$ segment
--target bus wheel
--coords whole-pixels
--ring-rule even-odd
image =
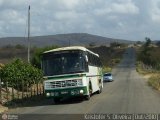
[[[85,96],[86,101],[87,100],[91,100],[90,99],[92,92],[92,86],[90,81],[89,83],[89,95]]]
[[[96,92],[99,94],[102,93],[102,84],[99,88],[100,89]]]
[[[90,95],[86,95],[88,96],[85,96],[85,100],[90,100]]]
[[[60,102],[60,98],[54,98],[55,105],[56,104]]]

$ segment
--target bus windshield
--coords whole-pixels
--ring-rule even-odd
[[[85,72],[85,58],[82,51],[61,51],[57,52],[47,53],[43,54],[42,61],[42,68],[45,76],[49,76],[65,74],[77,73],[81,72]]]

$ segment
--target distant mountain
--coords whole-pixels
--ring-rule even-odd
[[[126,43],[128,44],[135,43],[132,41],[118,39],[108,38],[100,36],[88,34],[86,33],[72,33],[70,34],[59,34],[55,35],[41,36],[35,36],[30,38],[32,47],[33,46],[42,47],[52,45],[64,46],[73,45],[78,45],[87,46],[91,44],[98,45],[107,45],[111,43],[112,42]],[[27,38],[21,37],[8,37],[4,38],[0,38],[0,47],[8,45],[16,45],[18,44],[23,45],[27,45]]]
[[[156,44],[156,43],[160,43],[160,40],[153,40],[155,41],[151,41]]]
[[[155,40],[157,41],[153,41],[153,43],[159,46],[160,46],[160,40]]]

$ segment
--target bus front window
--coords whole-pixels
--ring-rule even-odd
[[[78,51],[69,51],[67,52],[61,53],[45,54],[44,53],[42,63],[43,71],[45,76],[50,76],[54,75],[67,74],[73,73],[84,72],[85,70],[85,58],[83,56],[82,52]]]

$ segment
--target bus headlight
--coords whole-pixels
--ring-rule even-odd
[[[85,92],[82,90],[80,90],[80,94],[83,94]]]
[[[49,97],[50,95],[50,93],[46,93],[46,96]]]

